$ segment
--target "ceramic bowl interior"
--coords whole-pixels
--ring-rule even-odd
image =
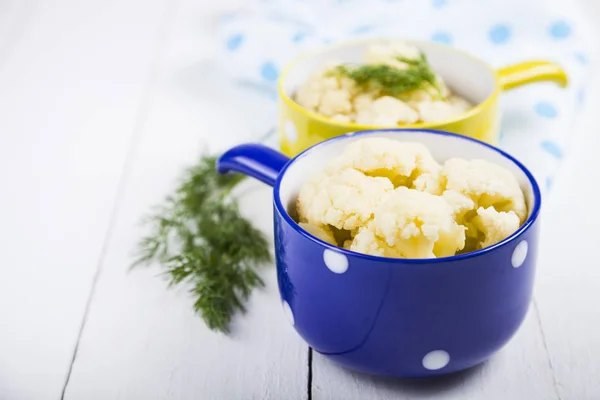
[[[477,58],[447,46],[429,42],[405,41],[415,46],[426,55],[434,71],[438,73],[452,91],[476,105],[482,103],[494,93],[496,86],[496,76],[494,71],[488,66]],[[335,46],[303,58],[294,63],[285,73],[281,83],[284,94],[292,100],[298,87],[308,80],[311,75],[329,63],[364,63],[364,54],[368,45],[377,41],[365,41]]]
[[[287,168],[281,179],[279,192],[275,193],[281,204],[287,207],[288,214],[294,219],[296,200],[300,189],[307,177],[323,170],[329,161],[340,154],[347,145],[357,140],[367,137],[382,137],[400,141],[419,142],[425,145],[440,164],[451,158],[458,157],[470,160],[475,159],[483,159],[502,166],[512,172],[517,179],[525,195],[530,217],[539,199],[535,198],[534,182],[532,177],[530,178],[524,167],[507,155],[493,147],[472,139],[457,135],[436,131],[408,129],[406,130],[389,130],[367,131],[341,136],[321,143],[309,149],[295,158]]]

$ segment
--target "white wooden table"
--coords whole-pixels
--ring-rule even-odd
[[[133,246],[141,232],[136,224],[143,212],[169,192],[180,169],[194,160],[209,139],[213,150],[227,147],[243,135],[256,136],[262,120],[249,129],[247,119],[228,116],[214,99],[228,97],[227,88],[218,92],[195,77],[209,72],[210,42],[204,30],[208,23],[208,0],[116,0],[86,1],[0,0],[0,284],[0,399],[359,399],[600,399],[600,262],[595,254],[600,244],[600,210],[598,199],[600,132],[594,110],[600,102],[600,79],[593,84],[585,116],[579,122],[572,148],[544,209],[543,243],[534,298],[528,317],[517,335],[499,354],[480,367],[454,377],[425,381],[406,381],[368,377],[343,370],[310,350],[288,325],[280,309],[274,268],[263,271],[267,286],[251,297],[246,315],[236,317],[231,337],[211,333],[194,313],[185,289],[167,290],[157,268],[128,272]],[[242,199],[242,211],[267,232],[271,230],[270,189],[257,183],[248,183]],[[590,12],[598,14],[599,7],[590,1]]]

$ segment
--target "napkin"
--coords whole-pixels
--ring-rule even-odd
[[[563,89],[550,82],[531,84],[501,94],[501,128],[500,147],[521,160],[533,173],[545,192],[549,189],[558,166],[568,150],[575,120],[586,95],[585,90],[592,64],[595,58],[593,40],[596,33],[582,6],[577,1],[541,0],[374,0],[260,0],[244,2],[244,7],[220,14],[215,30],[218,43],[217,61],[220,68],[236,87],[240,98],[245,98],[246,114],[273,122],[266,137],[268,143],[277,147],[277,137],[273,134],[277,116],[276,80],[282,68],[296,56],[329,43],[358,38],[382,37],[430,40],[451,45],[470,52],[496,68],[531,59],[545,59],[557,62],[566,70],[570,81],[568,88]]]

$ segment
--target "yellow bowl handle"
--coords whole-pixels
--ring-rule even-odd
[[[504,90],[509,90],[526,84],[543,81],[552,81],[563,87],[568,86],[568,79],[565,71],[557,64],[547,61],[537,61],[527,61],[498,69],[497,73],[501,89]]]

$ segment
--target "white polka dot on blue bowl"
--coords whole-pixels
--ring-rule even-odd
[[[422,362],[423,367],[429,370],[438,370],[445,367],[449,363],[450,359],[449,353],[443,350],[435,350],[428,353],[423,357]]]
[[[327,249],[323,252],[323,258],[324,262],[328,269],[337,274],[342,274],[346,272],[348,268],[349,264],[348,260],[346,256],[340,253]]]
[[[489,31],[488,36],[491,42],[495,44],[504,44],[508,42],[511,36],[511,30],[508,25],[503,24],[499,24],[492,27]]]
[[[295,319],[291,308],[287,301],[283,300],[282,303],[283,312],[284,312],[286,318],[291,325],[294,326],[295,322]]]
[[[289,143],[296,143],[298,137],[297,130],[293,122],[289,120],[286,120],[284,124],[284,133]]]
[[[513,252],[511,259],[512,266],[515,268],[519,268],[523,264],[526,259],[528,251],[528,244],[526,240],[523,240],[516,246]]]

